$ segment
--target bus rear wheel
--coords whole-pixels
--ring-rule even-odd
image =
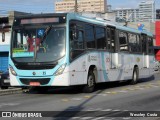
[[[132,79],[130,83],[133,85],[137,83],[138,81],[139,75],[139,71],[138,67],[135,67],[133,71]]]
[[[90,93],[94,91],[95,87],[95,76],[93,72],[94,71],[89,71],[87,81],[87,85],[84,86],[83,91],[83,92],[88,93]]]

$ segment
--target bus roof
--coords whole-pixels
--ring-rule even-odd
[[[128,31],[139,34],[143,33],[149,35],[149,36],[153,36],[153,34],[149,32],[145,31],[143,31],[143,32],[138,30],[138,29],[133,28],[124,26],[114,22],[108,21],[102,19],[102,20],[94,18],[91,18],[83,16],[73,13],[69,13],[68,15],[71,21],[71,19],[76,19],[82,21],[91,23],[104,26],[112,26],[120,30]]]
[[[152,36],[154,35],[150,32],[146,31],[140,31],[137,29],[132,28],[120,25],[120,24],[114,22],[108,21],[101,19],[92,18],[86,17],[76,13],[46,13],[44,14],[28,14],[14,17],[16,18],[14,19],[19,18],[37,18],[46,17],[61,16],[65,16],[63,17],[67,16],[69,19],[70,20],[74,19],[82,21],[91,23],[104,26],[111,26],[121,30],[128,31],[139,34],[144,33],[142,34],[147,34],[148,36]]]

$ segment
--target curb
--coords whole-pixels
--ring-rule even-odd
[[[20,88],[12,88],[10,89],[0,90],[0,96],[5,95],[14,94],[18,93],[22,93],[24,91]]]

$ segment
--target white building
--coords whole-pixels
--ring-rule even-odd
[[[149,0],[147,1],[143,1],[139,3],[139,12],[140,22],[154,22],[155,20],[155,0]]]
[[[116,18],[125,20],[131,22],[135,22],[139,21],[139,9],[124,8],[123,8],[118,8],[115,10],[114,11],[116,14]]]

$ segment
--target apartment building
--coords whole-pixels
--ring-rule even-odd
[[[107,0],[77,0],[77,11],[80,12],[98,12],[105,13],[107,9]],[[75,0],[62,0],[64,1],[59,1],[55,2],[55,11],[58,12],[71,12],[75,11]]]
[[[151,0],[147,1],[143,1],[139,3],[139,14],[140,22],[154,22],[155,20],[155,16],[156,18],[155,13],[155,1],[154,0]]]

